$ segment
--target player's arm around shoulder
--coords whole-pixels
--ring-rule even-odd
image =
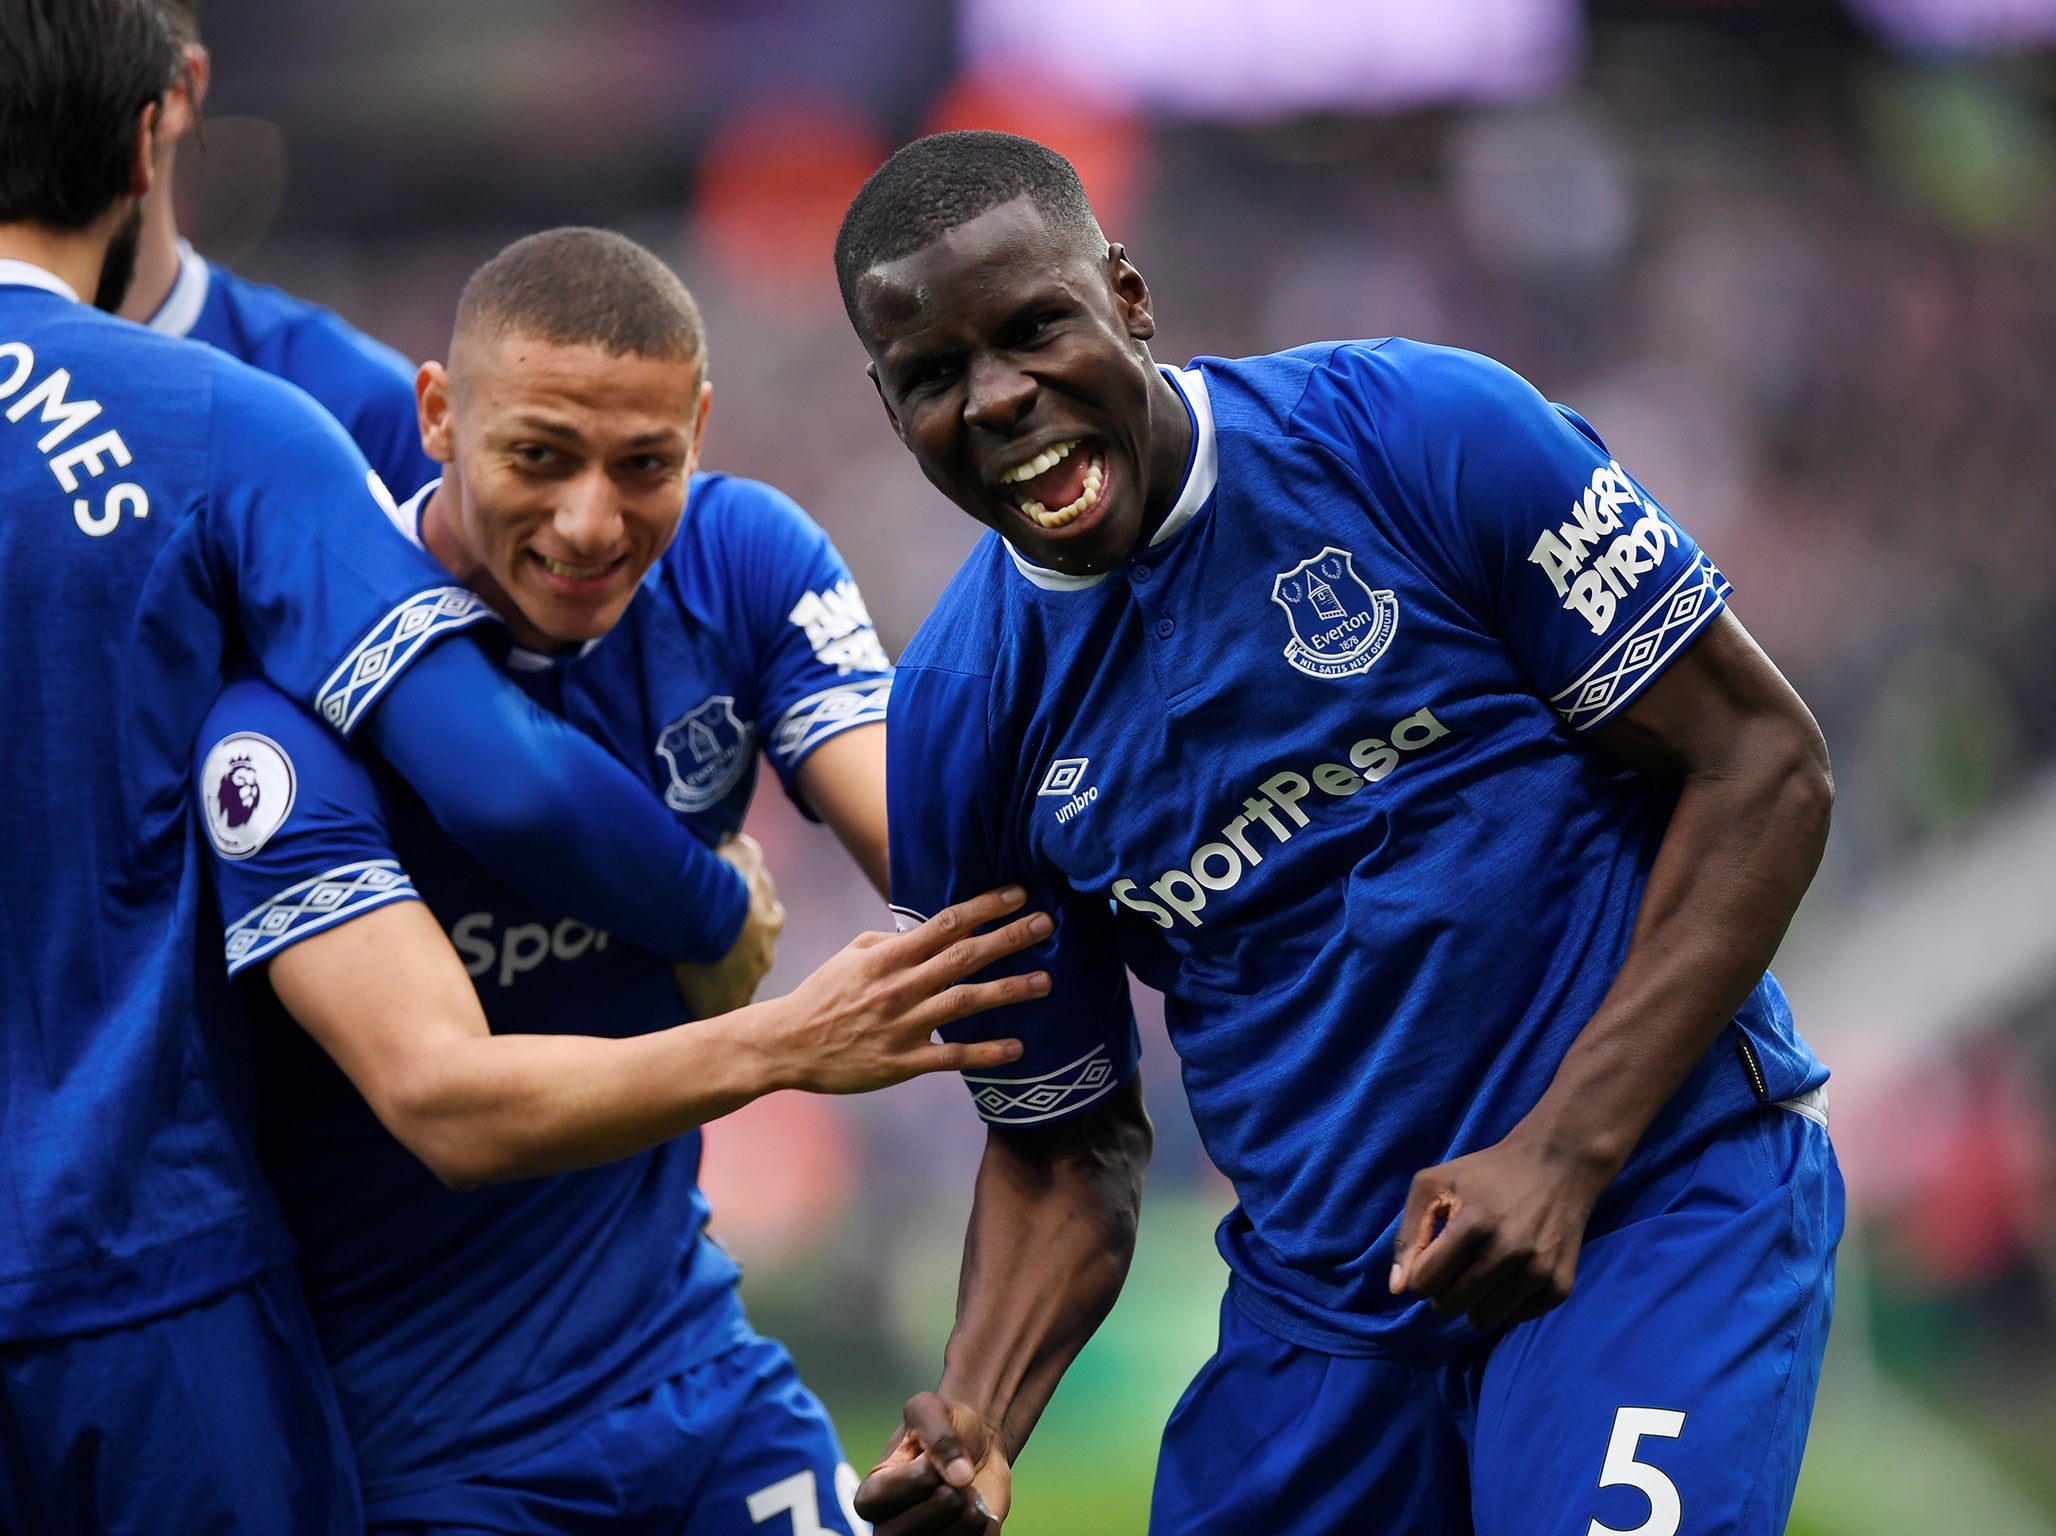
[[[682,1133],[779,1087],[851,1093],[886,1086],[924,1072],[998,1066],[1019,1055],[1017,1041],[937,1045],[931,1033],[971,1014],[1046,993],[1046,973],[969,984],[975,972],[1046,937],[1051,921],[1040,913],[1005,921],[1026,899],[1018,888],[960,903],[909,935],[863,935],[790,994],[704,1021],[623,1039],[561,1034],[494,1034],[459,957],[392,852],[376,781],[352,749],[270,685],[249,677],[226,690],[204,733],[196,781],[227,927],[229,966],[238,972],[262,967],[281,1004],[340,1065],[390,1132],[453,1188],[559,1172],[624,1157]]]

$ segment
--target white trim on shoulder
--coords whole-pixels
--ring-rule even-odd
[[[170,291],[147,323],[149,329],[159,333],[182,338],[189,336],[205,305],[211,285],[211,273],[207,263],[183,238],[178,243],[179,272]]]
[[[347,737],[369,707],[434,637],[496,615],[482,599],[462,586],[443,586],[418,592],[385,615],[332,672],[314,698],[315,710],[340,733]]]
[[[832,737],[859,726],[885,722],[893,678],[889,674],[853,680],[804,697],[789,708],[772,729],[766,750],[778,761],[788,766]]]
[[[1182,488],[1172,509],[1148,544],[1151,548],[1161,545],[1178,533],[1198,514],[1214,491],[1218,475],[1217,441],[1207,384],[1198,367],[1179,370],[1163,366],[1160,371],[1178,387],[1187,406],[1194,428],[1193,452]],[[1071,575],[1040,566],[1026,559],[1009,541],[1002,541],[1017,571],[1033,585],[1051,591],[1087,590],[1103,581],[1107,572],[1094,575]]]
[[[227,928],[224,939],[228,971],[232,975],[313,934],[355,918],[381,905],[400,899],[421,899],[406,872],[395,859],[354,861],[295,884],[255,908]]]
[[[12,258],[0,258],[0,286],[25,286],[48,291],[75,303],[79,301],[79,295],[66,281],[44,268],[28,262]]]

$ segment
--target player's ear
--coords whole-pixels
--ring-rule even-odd
[[[156,151],[161,115],[161,102],[153,101],[143,107],[137,118],[137,128],[131,150],[128,196],[139,199],[147,195],[154,181]]]
[[[1146,282],[1139,271],[1129,260],[1124,246],[1118,242],[1108,246],[1107,261],[1109,282],[1122,309],[1127,331],[1133,340],[1147,341],[1153,338],[1155,329],[1151,300]]]
[[[866,368],[866,374],[872,383],[894,433],[904,445],[906,441],[906,431],[903,424],[886,397],[876,364],[871,362]]]
[[[713,395],[711,380],[701,379],[690,435],[690,446],[686,466],[688,475],[696,469],[704,438],[704,433]]]
[[[184,51],[185,83],[193,116],[196,120],[201,113],[211,81],[211,57],[204,46],[196,42],[187,44]]]
[[[415,384],[418,426],[423,450],[432,460],[445,465],[455,462],[455,451],[451,385],[445,364],[430,361],[422,364],[417,373]]]

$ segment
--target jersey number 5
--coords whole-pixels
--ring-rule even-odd
[[[1600,1488],[1629,1484],[1641,1490],[1650,1502],[1650,1515],[1641,1525],[1626,1529],[1608,1526],[1594,1518],[1585,1536],[1676,1536],[1682,1520],[1681,1499],[1676,1485],[1659,1468],[1637,1459],[1638,1444],[1644,1435],[1676,1439],[1681,1433],[1686,1419],[1683,1412],[1641,1407],[1620,1407],[1616,1415],[1599,1480]]]

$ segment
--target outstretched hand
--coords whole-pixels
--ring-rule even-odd
[[[1049,973],[1038,971],[973,984],[968,977],[1048,937],[1055,928],[1047,914],[1029,914],[983,935],[976,930],[1021,907],[1027,893],[1017,885],[949,907],[908,933],[863,933],[808,977],[781,1004],[774,1024],[758,1040],[780,1063],[772,1078],[781,1085],[826,1093],[864,1093],[931,1072],[990,1069],[1017,1060],[1023,1052],[1019,1039],[941,1043],[930,1038],[936,1030],[986,1010],[1048,994]]]
[[[1584,1232],[1596,1199],[1613,1172],[1576,1159],[1556,1156],[1516,1134],[1493,1146],[1415,1174],[1396,1239],[1390,1291],[1424,1298],[1443,1319],[1464,1315],[1482,1333],[1538,1316],[1567,1300],[1573,1285]]]
[[[1011,1468],[995,1431],[971,1407],[933,1393],[921,1393],[907,1402],[901,1427],[884,1458],[863,1481],[854,1499],[858,1515],[873,1523],[873,1536],[998,1536],[1011,1503]]]

